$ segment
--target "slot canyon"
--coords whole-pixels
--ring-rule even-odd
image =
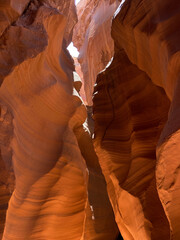
[[[180,38],[180,0],[174,0],[20,0],[0,0],[0,239],[5,240],[172,240],[180,240],[180,94]]]

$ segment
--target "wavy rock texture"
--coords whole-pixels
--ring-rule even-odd
[[[167,95],[171,101],[171,105],[167,122],[160,137],[157,148],[156,181],[158,193],[170,225],[171,239],[180,239],[180,228],[179,224],[180,220],[180,216],[178,210],[177,210],[180,203],[179,198],[179,188],[180,184],[179,169],[179,130],[180,126],[179,121],[179,98],[180,62],[180,44],[179,46],[180,36],[179,32],[180,26],[180,2],[176,0],[171,2],[169,1],[153,1],[149,0],[147,1],[140,0],[136,1],[126,1],[120,11],[116,18],[113,22],[112,33],[116,46],[124,49],[129,58],[132,63],[136,64],[138,68],[146,72],[147,74],[156,85],[163,87]]]
[[[125,239],[169,239],[169,225],[157,193],[155,178],[156,156],[156,145],[163,127],[167,119],[167,115],[169,107],[169,101],[161,88],[154,85],[145,73],[140,70],[129,61],[123,49],[117,50],[113,61],[109,68],[98,76],[95,88],[94,99],[95,139],[95,146],[103,172],[106,178],[109,195],[120,231]]]
[[[179,200],[180,190],[179,131],[180,127],[179,114],[180,67],[179,54],[180,4],[179,0],[170,1],[166,0],[126,0],[121,2],[117,0],[83,0],[78,5],[78,23],[72,32],[77,19],[74,0],[34,0],[28,1],[10,0],[0,4],[0,90],[0,145],[1,149],[0,166],[0,237],[4,240],[35,239],[60,240],[116,240],[118,233],[117,224],[125,240],[173,240],[180,240],[180,227]],[[74,69],[73,62],[66,49],[73,37],[74,44],[81,51],[78,60],[81,65],[87,108],[83,104],[78,94],[82,84]],[[95,129],[94,130],[92,117],[92,102],[94,110]],[[90,137],[94,133],[94,147]]]
[[[107,64],[113,56],[114,52],[114,44],[110,34],[111,30],[112,17],[119,4],[119,0],[113,1],[108,1],[104,0],[100,1],[93,0],[84,0],[79,2],[77,6],[78,22],[74,28],[73,39],[74,44],[78,49],[80,53],[78,59],[81,65],[83,75],[84,83],[84,89],[86,97],[87,105],[92,106],[92,97],[94,85],[96,81],[97,74],[105,68]]]
[[[65,45],[68,46],[70,43],[72,39],[72,35],[74,26],[76,24],[77,20],[76,8],[74,3],[75,2],[71,0],[65,1],[67,0],[42,0],[42,2],[48,6],[56,9],[60,12],[65,16],[66,16],[66,21],[67,21],[64,32],[64,40],[63,40]]]
[[[155,84],[164,88],[168,97],[172,100],[173,93],[175,88],[176,81],[178,80],[179,74],[179,40],[180,36],[179,32],[180,4],[179,0],[175,0],[172,2],[159,0],[154,2],[150,0],[146,1],[140,0],[134,1],[125,1],[119,14],[113,22],[112,35],[115,40],[117,45],[121,46],[126,52],[131,62],[137,65],[141,70],[145,71]]]
[[[179,140],[179,71],[180,67],[179,56],[180,2],[176,0],[172,2],[168,1],[136,0],[127,0],[122,2],[116,12],[112,27],[112,36],[115,42],[115,54],[113,62],[108,69],[98,76],[94,96],[95,141],[96,151],[108,185],[108,192],[116,216],[116,220],[125,239],[180,239],[179,220],[180,216],[178,211],[179,201]],[[100,4],[97,10],[92,4],[85,2],[79,5],[79,20],[74,32],[74,41],[80,52],[79,59],[84,77],[85,91],[90,105],[92,89],[97,72],[103,69],[107,63],[100,59],[100,51],[111,46],[112,40],[108,35],[109,31],[103,36],[102,32],[104,27],[101,21],[97,28],[94,23],[96,18],[96,11],[101,11]],[[107,55],[108,62],[113,54],[113,46]],[[87,22],[87,27],[82,23]],[[107,24],[106,29],[110,29]],[[110,15],[112,16],[114,8]],[[106,48],[102,48],[107,44]]]
[[[83,105],[77,93],[79,85],[73,81],[73,72],[74,68],[72,60],[68,54],[66,48],[70,40],[66,30],[71,34],[72,26],[69,25],[70,21],[63,14],[67,13],[69,8],[73,7],[73,1],[63,1],[67,5],[61,6],[62,2],[47,1],[39,3],[34,0],[24,14],[18,19],[16,24],[19,24],[21,33],[17,41],[23,36],[24,49],[21,53],[21,43],[14,43],[21,55],[25,52],[25,56],[13,64],[10,70],[8,62],[5,58],[3,63],[7,64],[6,75],[0,89],[1,113],[0,125],[1,131],[0,137],[1,143],[1,157],[0,164],[2,172],[0,182],[2,215],[5,219],[5,211],[9,200],[4,232],[2,238],[3,240],[36,239],[78,239],[99,239],[116,239],[118,232],[114,219],[114,215],[107,196],[105,181],[100,168],[98,162],[87,127],[82,125],[86,118],[86,109]],[[6,44],[7,51],[12,55],[12,44]],[[71,12],[66,16],[70,18],[76,15]],[[24,32],[24,25],[28,25],[29,30]],[[34,29],[39,32],[34,35]],[[38,50],[33,44],[38,45]],[[34,42],[30,40],[34,37]]]
[[[19,15],[21,13],[23,14],[18,18],[18,15],[13,18],[13,22],[7,17],[7,21],[12,24],[7,26],[0,38],[0,46],[1,44],[0,53],[0,82],[1,84],[4,78],[12,71],[14,67],[21,63],[25,60],[29,58],[34,57],[42,51],[46,47],[47,43],[47,35],[42,22],[41,15],[37,21],[34,21],[36,15],[38,10],[41,5],[42,4],[36,1],[31,1],[26,9],[22,12],[22,11],[27,4],[25,6],[26,0],[22,5],[22,1],[13,1],[15,2],[10,1],[9,4],[13,6],[16,4],[17,11],[19,11]],[[8,4],[5,4],[4,10],[7,7],[10,16],[13,16],[12,10]],[[0,24],[4,26],[3,19],[2,17],[2,22],[0,19]]]

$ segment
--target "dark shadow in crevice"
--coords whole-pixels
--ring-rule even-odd
[[[120,235],[122,234],[119,234],[116,240],[123,240],[122,236]]]

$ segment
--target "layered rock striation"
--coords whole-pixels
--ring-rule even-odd
[[[3,218],[1,224],[1,232],[5,221],[2,240],[37,239],[115,239],[118,233],[118,229],[114,220],[114,215],[106,191],[106,184],[98,162],[87,127],[84,123],[86,118],[86,109],[78,95],[79,87],[73,76],[74,66],[71,58],[66,49],[71,40],[72,29],[76,14],[71,9],[75,10],[73,1],[31,1],[26,10],[17,20],[15,24],[7,29],[8,34],[9,29],[20,29],[19,37],[13,42],[14,35],[5,43],[5,51],[13,60],[12,65],[2,57],[5,71],[2,75],[3,82],[0,89],[1,113],[1,158],[0,163],[2,173],[0,185],[1,194],[0,200]],[[5,219],[5,213],[8,202],[8,207]],[[15,54],[12,48],[14,42]],[[33,33],[37,30],[37,34]]]
[[[178,130],[179,132],[178,115],[178,98],[177,94],[179,87],[179,72],[180,68],[179,59],[179,33],[180,5],[179,1],[175,1],[171,2],[167,1],[158,1],[154,2],[149,0],[150,1],[125,1],[125,2],[119,13],[113,22],[112,30],[112,34],[115,41],[115,45],[119,48],[123,48],[131,62],[137,65],[138,68],[146,72],[149,77],[154,84],[163,88],[171,103],[167,121],[162,131],[156,146],[156,155],[157,159],[156,166],[156,184],[160,200],[165,211],[170,227],[171,239],[179,239],[180,235],[178,224],[179,214],[177,211],[179,191],[179,176],[178,172],[179,167],[178,146]]]
[[[111,28],[112,18],[115,11],[119,5],[119,0],[112,1],[102,0],[103,1],[89,0],[83,0],[85,1],[80,1],[77,7],[78,21],[74,29],[73,36],[73,43],[78,49],[80,53],[78,59],[81,65],[83,76],[85,96],[86,96],[87,105],[92,106],[92,97],[94,86],[96,79],[98,73],[104,69],[113,56],[114,52],[114,44],[113,40],[111,36]]]
[[[93,98],[94,106],[95,133],[94,140],[95,147],[107,184],[109,197],[115,213],[117,223],[124,239],[180,239],[178,205],[179,207],[179,139],[179,93],[179,29],[180,7],[179,1],[149,1],[139,0],[135,1],[127,0],[121,2],[114,16],[112,23],[111,31],[115,47],[113,60],[110,66],[97,77]],[[92,27],[92,23],[96,15],[93,7],[92,13],[87,28],[83,28],[78,38],[77,30],[74,33],[74,41],[81,53],[79,59],[83,73],[85,83],[93,82],[85,90],[87,96],[91,97],[92,88],[97,72],[102,70],[103,61],[95,55],[104,47],[107,49],[112,46],[110,39],[107,24],[106,35],[98,29],[103,29],[99,25]],[[89,19],[80,5],[79,10],[82,14],[75,29],[80,28],[80,22]],[[96,51],[93,50],[93,45],[96,41]],[[113,55],[113,47],[108,57]],[[108,0],[106,4],[112,4]]]
[[[180,4],[178,0],[171,1],[165,0],[127,0],[123,1],[113,0],[92,1],[88,0],[80,1],[77,7],[77,11],[73,0],[38,0],[25,1],[17,0],[0,3],[0,109],[0,236],[2,240],[60,239],[65,240],[116,240],[120,232],[125,240],[180,240],[179,188],[180,184],[179,138],[179,68],[179,37]],[[80,53],[74,67],[73,60],[66,49],[72,40]],[[82,91],[80,78],[75,71],[75,66],[82,77],[84,92]],[[82,92],[86,95],[79,96]]]
[[[117,49],[112,63],[107,69],[98,76],[93,99],[94,105],[95,135],[95,148],[107,182],[107,187],[109,195],[120,231],[125,239],[169,239],[169,224],[159,199],[156,187],[155,171],[156,165],[156,145],[167,118],[169,107],[169,101],[165,93],[161,88],[154,85],[146,74],[137,68],[137,66],[131,63],[127,57],[123,49]]]

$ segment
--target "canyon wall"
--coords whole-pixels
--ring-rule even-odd
[[[59,240],[116,240],[120,231],[125,240],[180,240],[179,188],[180,184],[179,133],[179,82],[180,58],[179,54],[180,4],[179,0],[127,0],[123,1],[113,0],[81,0],[77,6],[77,11],[73,0],[35,0],[27,1],[18,0],[0,3],[0,128],[0,236],[2,240],[36,239]],[[66,48],[72,40],[81,54],[74,63]],[[83,81],[84,92],[81,88],[81,80],[75,71],[76,64]],[[79,93],[85,94],[80,97]]]
[[[179,83],[180,57],[179,53],[180,5],[179,1],[126,0],[121,2],[113,17],[111,31],[111,35],[114,41],[114,58],[105,68],[103,60],[95,54],[103,49],[108,52],[109,48],[113,46],[111,38],[104,35],[99,29],[104,29],[92,23],[97,11],[93,7],[90,23],[83,19],[88,19],[88,14],[81,15],[75,28],[73,39],[80,52],[79,60],[84,78],[86,95],[91,99],[92,88],[96,73],[102,71],[97,77],[96,83],[94,88],[93,103],[95,127],[94,138],[94,144],[107,184],[108,193],[120,231],[125,239],[180,239],[179,225],[180,215],[178,210],[180,202],[179,197],[179,165],[180,161],[179,156]],[[81,28],[81,20],[88,23],[85,29]],[[82,30],[79,39],[76,29]],[[81,5],[78,5],[79,11],[84,12]],[[107,55],[109,61],[113,53],[113,47],[112,54]],[[89,38],[83,36],[89,36],[89,32],[93,32]],[[109,21],[109,27],[112,17],[112,12]],[[102,18],[106,19],[105,12]],[[96,43],[96,48],[91,46]],[[110,30],[106,30],[107,36]]]
[[[167,96],[171,102],[168,118],[159,138],[156,148],[156,154],[157,158],[156,167],[156,186],[159,196],[170,226],[171,239],[180,239],[179,220],[180,216],[177,210],[180,203],[179,200],[179,161],[179,141],[178,137],[179,125],[179,104],[178,95],[180,71],[180,51],[179,39],[180,37],[179,31],[180,27],[180,2],[175,0],[171,2],[167,1],[152,1],[126,1],[119,13],[113,22],[112,31],[113,37],[118,48],[123,48],[131,62],[146,73],[154,84],[163,88]]]
[[[148,76],[129,61],[123,49],[117,50],[112,63],[109,68],[98,76],[94,96],[95,146],[103,172],[106,178],[109,195],[116,216],[116,220],[119,226],[120,231],[125,239],[169,239],[169,225],[157,193],[155,177],[156,157],[156,145],[163,127],[167,119],[167,115],[169,107],[169,101],[163,90],[152,83]]]
[[[87,125],[85,122],[87,113],[78,93],[80,84],[73,73],[74,69],[73,61],[66,49],[71,40],[73,27],[77,19],[74,1],[50,1],[31,1],[23,7],[21,1],[16,1],[17,6],[21,5],[22,9],[15,16],[12,21],[7,19],[9,25],[2,34],[0,55],[1,75],[0,101],[1,105],[0,132],[1,153],[0,166],[0,180],[1,236],[3,240],[36,239],[88,239],[115,239],[118,234],[118,230],[106,190],[106,184],[100,168]],[[10,9],[16,4],[11,1],[7,7],[9,16],[13,17],[14,10]]]
[[[73,42],[75,46],[76,46],[80,53],[78,59],[81,65],[81,69],[83,74],[84,85],[84,89],[86,97],[87,105],[92,106],[92,97],[94,86],[96,79],[98,73],[104,69],[110,60],[113,56],[114,52],[114,44],[113,40],[111,36],[111,28],[112,18],[115,11],[119,5],[119,0],[110,1],[104,0],[100,1],[94,0],[84,0],[79,2],[77,7],[78,23],[75,27],[73,33]]]

